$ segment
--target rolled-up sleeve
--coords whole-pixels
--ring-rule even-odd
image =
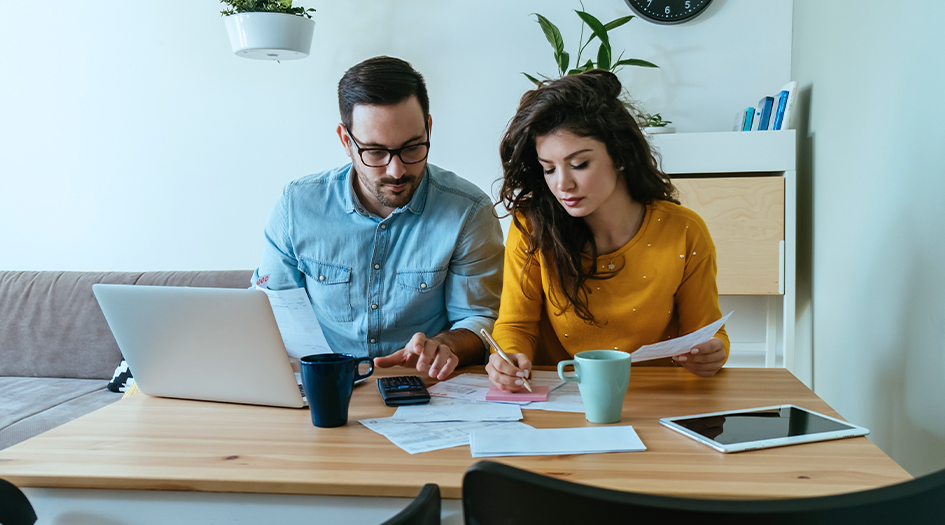
[[[275,290],[293,289],[304,286],[304,278],[299,268],[298,260],[291,242],[289,220],[288,221],[290,203],[287,193],[283,192],[282,196],[275,204],[270,212],[264,231],[264,240],[263,251],[260,264],[252,276],[252,284]]]
[[[446,281],[446,308],[452,329],[464,328],[471,331],[483,340],[483,346],[487,349],[487,343],[480,334],[481,328],[491,332],[498,314],[502,282],[504,252],[501,227],[488,197],[483,196],[468,217],[451,259]]]

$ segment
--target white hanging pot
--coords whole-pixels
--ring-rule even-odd
[[[224,18],[233,52],[240,57],[262,60],[288,60],[306,58],[310,52],[315,22],[305,17],[281,13],[257,12],[237,13]]]

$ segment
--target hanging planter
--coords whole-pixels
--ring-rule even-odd
[[[314,23],[311,19],[311,14],[315,9],[292,5],[292,0],[220,0],[228,7],[222,12],[233,52],[238,56],[261,60],[287,60],[304,58],[309,56],[314,29]]]
[[[263,60],[288,60],[306,58],[310,52],[315,22],[300,16],[280,13],[252,12],[229,15],[224,19],[233,52],[240,57]]]

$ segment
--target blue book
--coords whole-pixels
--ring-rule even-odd
[[[748,107],[745,111],[745,121],[742,131],[750,131],[754,116],[755,111],[755,107]]]
[[[773,105],[774,99],[773,97],[767,96],[759,101],[759,106],[761,109],[761,114],[759,123],[757,129],[760,131],[769,130],[769,123]]]
[[[774,123],[771,129],[774,130],[781,130],[785,110],[789,96],[789,92],[786,90],[782,90],[778,95],[778,99],[777,110],[774,119]]]

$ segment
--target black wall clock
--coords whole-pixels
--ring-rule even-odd
[[[684,22],[691,19],[699,14],[707,7],[711,0],[625,0],[631,9],[638,15],[650,21],[661,24],[674,24]]]

